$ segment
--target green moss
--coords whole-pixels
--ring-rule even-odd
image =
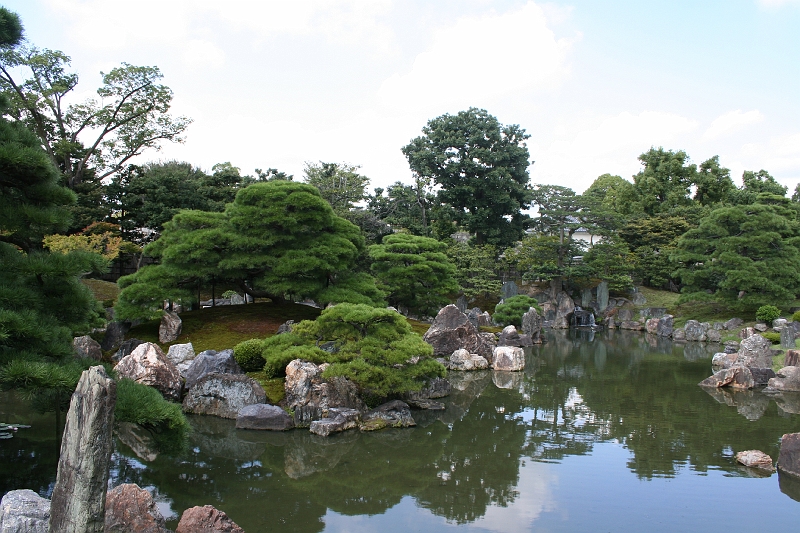
[[[90,289],[96,300],[102,302],[104,307],[111,307],[116,303],[120,290],[116,283],[93,279],[82,279],[81,282]]]
[[[268,402],[272,404],[278,404],[285,398],[285,378],[269,378],[264,371],[260,372],[248,372],[247,375],[258,382],[264,390],[266,394]]]
[[[411,319],[406,319],[411,326],[412,331],[422,336],[427,332],[431,325],[427,323],[421,322],[417,320]]]

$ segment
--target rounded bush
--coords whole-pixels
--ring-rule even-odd
[[[502,303],[498,304],[492,317],[495,322],[504,326],[513,325],[519,328],[521,325],[523,315],[532,307],[536,308],[540,313],[541,311],[537,305],[537,300],[526,295],[517,295],[507,299]]]
[[[792,316],[792,321],[798,322],[799,320],[800,322],[800,311],[796,311]]]
[[[260,339],[251,339],[237,344],[234,348],[234,358],[242,369],[246,372],[252,372],[259,371],[263,368],[266,361],[263,356],[264,345],[264,341]]]
[[[774,344],[780,343],[780,333],[774,332],[761,332],[760,335]]]
[[[768,324],[772,324],[772,321],[780,317],[781,313],[780,309],[775,306],[771,305],[765,305],[758,308],[756,312],[756,318],[758,321],[762,321]]]

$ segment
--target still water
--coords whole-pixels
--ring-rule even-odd
[[[574,331],[550,333],[547,344],[531,350],[524,373],[452,373],[453,390],[444,412],[414,412],[418,427],[361,434],[355,430],[324,439],[302,430],[280,433],[235,430],[233,421],[198,416],[190,419],[194,428],[189,449],[178,457],[133,450],[118,440],[113,460],[111,485],[132,481],[153,491],[172,529],[182,511],[191,506],[209,504],[223,510],[249,533],[264,531],[310,532],[425,531],[515,532],[532,531],[746,531],[795,528],[800,521],[800,482],[779,475],[763,476],[734,463],[735,452],[757,448],[777,459],[781,434],[800,431],[800,396],[771,398],[757,392],[707,392],[696,385],[709,374],[713,348],[696,344],[685,347],[635,333]],[[29,417],[9,395],[0,397],[0,421],[32,424],[10,440],[0,441],[0,493],[16,488],[31,488],[48,497],[54,482],[58,448],[56,423],[52,416]]]

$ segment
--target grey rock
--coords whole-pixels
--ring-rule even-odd
[[[570,325],[570,318],[575,310],[575,305],[573,299],[565,292],[563,291],[558,294],[556,302],[555,318],[553,320],[552,327],[555,329],[568,329]]]
[[[369,431],[391,427],[398,428],[415,426],[416,424],[411,414],[408,404],[399,400],[394,400],[383,404],[369,411],[362,416],[362,423],[360,427],[362,431]]]
[[[21,489],[7,492],[0,502],[0,533],[48,533],[50,510],[50,500],[43,498],[30,489]]]
[[[726,341],[724,344],[724,350],[726,354],[733,354],[738,353],[739,347],[740,345],[738,341],[729,340],[731,341]]]
[[[583,308],[590,308],[593,298],[592,290],[589,288],[581,290],[581,299],[580,306]]]
[[[207,350],[199,354],[192,360],[191,364],[185,372],[185,388],[190,389],[202,378],[213,373],[222,374],[240,375],[244,373],[234,358],[234,354],[232,348],[218,352],[211,350]]]
[[[666,314],[666,308],[656,307],[650,307],[639,310],[640,318],[647,318],[645,317],[654,318],[660,318]]]
[[[106,498],[105,527],[105,533],[168,533],[165,519],[159,510],[157,504],[149,491],[141,488],[135,484],[131,483],[117,486],[108,492]]]
[[[609,303],[609,291],[608,284],[605,280],[597,286],[596,293],[596,298],[599,312],[603,312],[608,307]]]
[[[279,326],[278,330],[277,330],[276,334],[281,334],[291,332],[294,324],[296,322],[293,320],[288,320]]]
[[[487,369],[489,365],[488,361],[483,357],[476,354],[470,354],[467,350],[459,349],[454,352],[446,362],[445,365],[448,370],[459,371],[470,371]]]
[[[646,327],[641,322],[635,321],[625,321],[620,324],[620,329],[639,331],[643,331]]]
[[[322,436],[328,436],[333,433],[345,431],[351,429],[357,428],[361,421],[361,412],[355,409],[343,408],[332,408],[328,410],[328,417],[318,420],[312,421],[310,425],[309,432]]]
[[[260,384],[245,375],[221,374],[210,374],[198,381],[189,391],[183,401],[183,411],[188,413],[212,415],[224,418],[235,419],[242,408],[248,405],[266,403],[266,395]]]
[[[716,353],[712,358],[712,368],[716,371],[722,369],[726,369],[732,367],[736,363],[737,357],[737,353]]]
[[[284,431],[294,427],[293,418],[285,411],[278,406],[259,403],[257,404],[247,405],[239,410],[236,419],[236,429],[242,429]]]
[[[85,358],[89,358],[99,362],[102,358],[102,350],[100,344],[88,335],[83,335],[85,336],[74,337],[72,345],[76,357]]]
[[[503,371],[520,371],[524,369],[525,365],[525,355],[523,349],[518,347],[501,346],[494,349],[493,360],[492,365],[494,370]]]
[[[244,530],[229,518],[226,513],[218,510],[209,504],[202,507],[196,506],[185,510],[181,517],[175,533],[245,533]]]
[[[324,418],[329,409],[338,407],[351,408],[362,412],[366,410],[366,406],[358,395],[357,387],[345,378],[339,377],[327,380],[321,377],[328,364],[319,365],[301,360],[293,360],[286,366],[285,399],[286,406],[294,412],[295,425],[299,427],[308,427],[312,421]]]
[[[101,346],[102,350],[111,350],[119,346],[124,340],[125,335],[127,334],[131,327],[131,323],[127,321],[120,322],[112,321],[107,324],[105,334]]]
[[[782,348],[791,349],[796,348],[795,337],[795,332],[793,328],[789,327],[783,327],[780,332],[780,344]]]
[[[781,369],[768,381],[768,388],[764,390],[767,392],[777,391],[800,392],[800,367],[796,366],[789,366]]]
[[[481,335],[478,330],[456,306],[451,304],[440,310],[430,328],[423,336],[423,340],[432,345],[436,356],[449,357],[455,350],[463,348],[471,353],[475,353],[489,359],[495,344],[486,337]]]
[[[473,325],[477,329],[481,327],[491,327],[493,324],[491,316],[488,312],[485,312],[480,309],[476,307],[475,308],[469,309],[466,313],[466,317]]]
[[[686,334],[684,328],[676,328],[678,329],[674,329],[672,337],[674,341],[685,341],[686,339]]]
[[[498,342],[498,346],[515,346],[517,347],[532,346],[533,342],[530,336],[526,335],[520,335],[514,325],[509,325],[504,328],[500,334]]]
[[[620,308],[617,313],[616,319],[620,322],[633,321],[633,310],[629,308]]]
[[[112,361],[119,362],[123,358],[133,352],[134,349],[145,342],[141,340],[135,338],[131,338],[122,342],[119,347],[116,353],[112,357]]]
[[[785,354],[783,366],[800,366],[800,350],[787,350]]]
[[[777,466],[780,471],[800,478],[800,433],[792,433],[782,435],[779,457],[777,462]]]
[[[718,331],[721,331],[726,329],[725,326],[726,325],[722,322],[714,322],[712,326],[712,328]]]
[[[411,401],[430,400],[428,399],[441,398],[450,395],[452,388],[450,383],[446,378],[436,377],[429,381],[420,391],[408,392],[402,395],[402,399],[407,402]]]
[[[519,291],[518,287],[514,281],[508,281],[503,284],[501,290],[501,295],[504,300],[518,295]]]
[[[732,318],[724,323],[724,329],[729,330],[735,330],[739,328],[743,325],[744,321],[739,318]]]
[[[111,454],[113,450],[113,428],[116,399],[116,383],[106,373],[102,366],[95,366],[83,372],[71,400],[65,423],[55,485],[52,496],[49,529],[55,532],[68,531],[102,533],[105,525],[105,502]]]
[[[748,327],[741,329],[738,335],[740,339],[744,340],[756,334],[756,330],[752,327]]]
[[[685,338],[687,341],[700,342],[707,341],[706,330],[702,324],[695,320],[688,320],[684,327],[685,334]]]
[[[192,343],[186,343],[184,344],[174,344],[170,346],[166,355],[168,360],[177,366],[183,363],[191,362],[195,357],[195,352]]]
[[[653,334],[657,334],[658,330],[659,318],[649,318],[645,323],[645,329],[648,333]]]
[[[180,335],[182,328],[182,321],[176,312],[169,311],[165,311],[162,316],[159,331],[159,342],[163,344],[174,342]]]
[[[772,353],[770,341],[757,334],[755,334],[741,341],[740,345],[737,362],[745,366],[760,368],[772,368]]]
[[[658,318],[658,325],[656,333],[659,337],[672,337],[674,330],[674,316],[666,314]]]
[[[770,380],[776,377],[776,373],[770,368],[764,368],[750,367],[749,369],[753,377],[755,386],[767,386]]]
[[[457,299],[455,303],[456,307],[463,313],[467,313],[466,312],[468,308],[468,302],[465,296],[466,295],[461,294]]]
[[[542,318],[538,313],[536,309],[532,307],[522,316],[522,331],[524,335],[528,335],[531,339],[532,343],[539,344],[542,342],[541,334],[542,324]]]
[[[156,388],[165,398],[179,401],[181,397],[182,383],[180,373],[175,365],[170,362],[159,346],[153,343],[143,343],[136,347],[132,353],[122,359],[114,369],[119,376],[130,379],[138,383]]]
[[[237,293],[231,296],[230,301],[231,305],[241,305],[245,304],[245,298]]]
[[[445,410],[445,406],[444,403],[428,399],[421,399],[419,400],[405,400],[407,404],[411,407],[421,410],[429,410],[434,411]]]
[[[698,384],[702,387],[729,387],[737,389],[749,389],[754,387],[755,383],[749,368],[739,365],[720,370],[713,375]]]
[[[632,298],[632,302],[633,304],[638,306],[642,305],[646,305],[647,301],[645,296],[640,292],[635,292]]]
[[[758,323],[753,326],[753,327],[756,331],[761,332],[766,332],[769,328],[766,324],[762,323]]]
[[[772,321],[772,327],[775,328],[781,328],[785,326],[786,326],[789,321],[787,319],[783,318],[777,318]]]
[[[713,329],[709,329],[706,333],[707,342],[718,343],[721,341],[721,335],[719,331],[720,330]]]

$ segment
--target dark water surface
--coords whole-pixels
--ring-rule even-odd
[[[130,481],[153,490],[173,529],[182,510],[195,505],[213,504],[248,531],[335,532],[464,530],[468,531],[713,531],[794,530],[800,522],[800,482],[775,474],[765,477],[734,463],[733,456],[741,450],[760,449],[777,459],[781,435],[800,430],[800,396],[771,398],[757,392],[707,392],[696,385],[709,374],[714,347],[676,345],[637,334],[575,332],[550,334],[548,343],[531,351],[524,374],[482,372],[450,375],[455,388],[444,412],[414,412],[417,428],[361,434],[355,430],[324,439],[302,430],[280,433],[235,430],[233,421],[194,416],[190,449],[180,457],[139,453],[118,441],[113,461],[111,485]],[[17,400],[0,395],[0,421],[34,426],[0,443],[0,493],[16,488],[31,488],[48,497],[54,483],[58,446],[54,417],[30,417]]]

